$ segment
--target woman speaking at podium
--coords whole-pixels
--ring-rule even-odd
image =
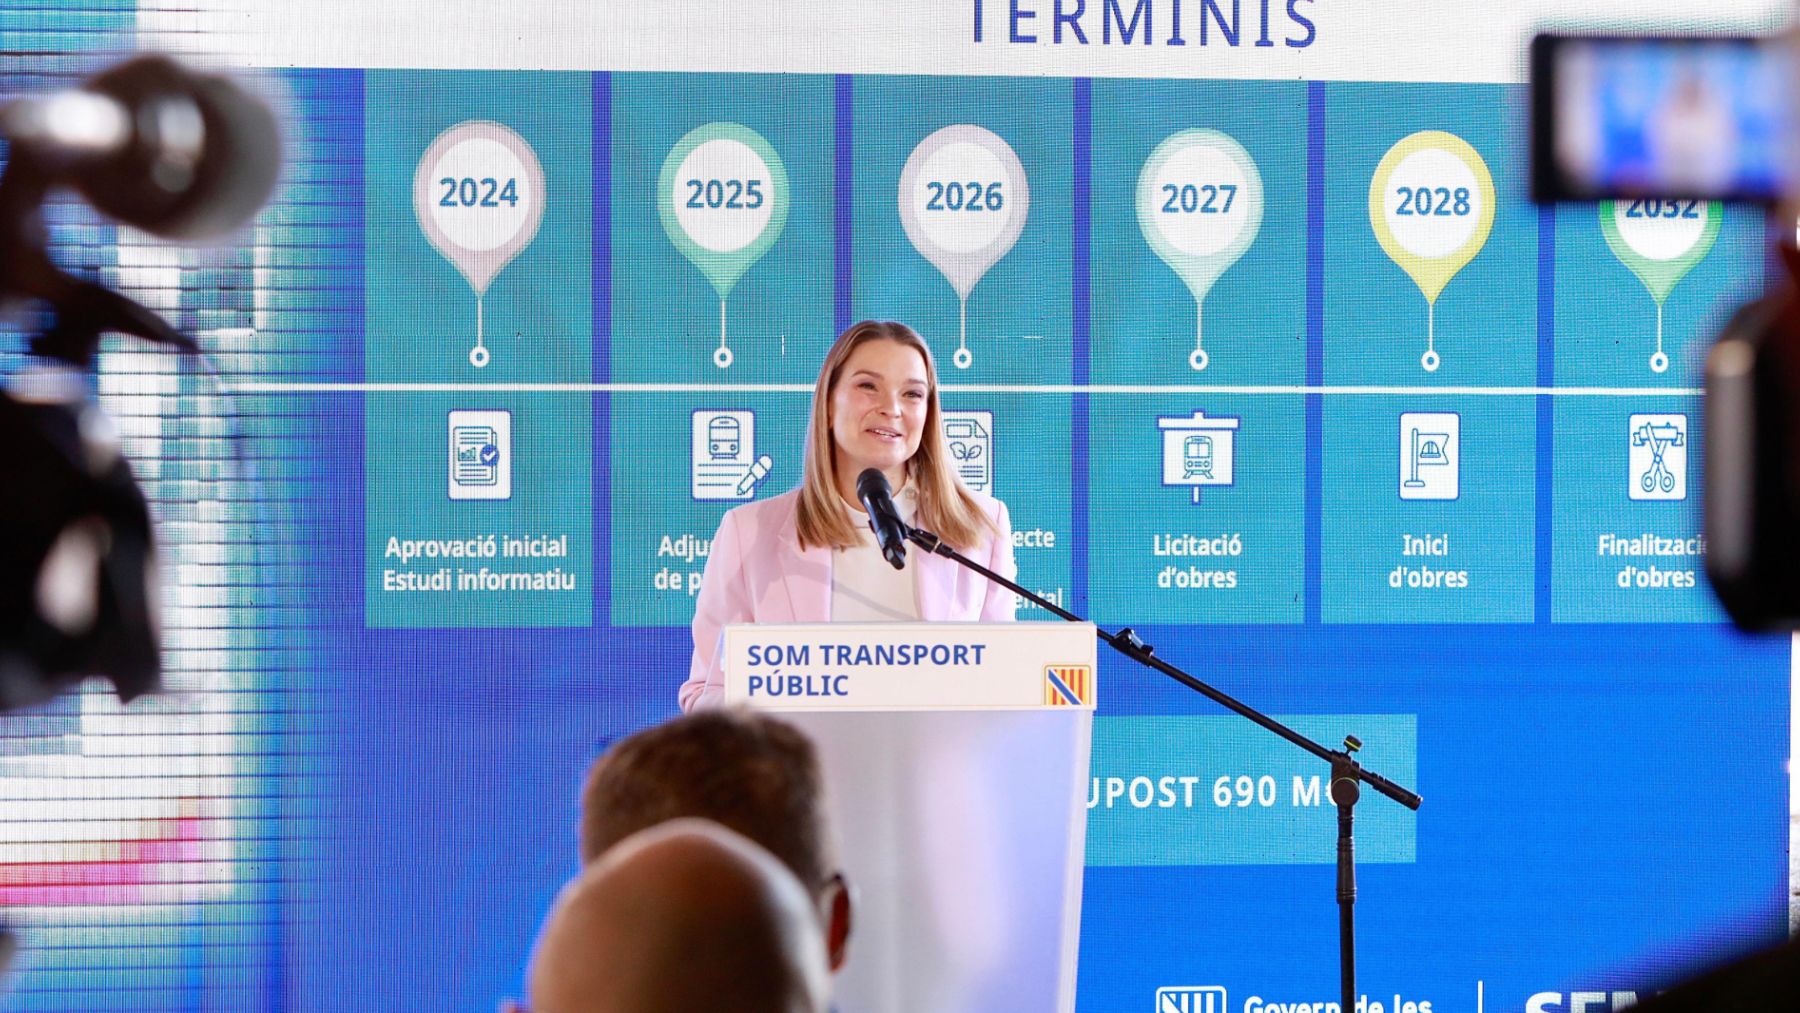
[[[856,492],[857,476],[872,467],[886,475],[902,521],[935,533],[955,549],[1010,579],[1015,575],[1009,518],[1003,502],[967,489],[954,473],[942,431],[936,373],[927,344],[910,328],[897,322],[863,321],[843,332],[828,352],[814,387],[801,486],[771,499],[747,503],[726,513],[712,542],[692,626],[694,645],[690,675],[678,694],[682,711],[724,702],[719,652],[722,629],[732,623],[1011,621],[1015,615],[1015,595],[951,560],[909,548],[906,568],[897,571],[881,555]]]

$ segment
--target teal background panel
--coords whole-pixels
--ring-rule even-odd
[[[1652,624],[1727,621],[1705,578],[1703,556],[1600,554],[1600,537],[1608,533],[1620,539],[1657,538],[1686,541],[1702,536],[1703,432],[1702,405],[1698,397],[1669,395],[1637,397],[1557,397],[1555,408],[1552,619],[1564,622],[1626,622]],[[1685,500],[1632,500],[1628,489],[1642,474],[1631,464],[1632,414],[1686,414],[1689,423],[1685,436],[1687,494]],[[1693,585],[1682,589],[1661,576],[1673,571]],[[1618,586],[1622,575],[1632,586]],[[1656,573],[1639,576],[1654,566]]]
[[[1762,214],[1754,208],[1724,206],[1722,226],[1712,251],[1672,288],[1664,307],[1663,349],[1670,359],[1670,368],[1660,375],[1649,368],[1649,358],[1655,349],[1656,305],[1647,288],[1605,244],[1596,204],[1561,205],[1556,209],[1555,378],[1561,386],[1699,387],[1706,352],[1732,311],[1761,292],[1767,243]]]
[[[1324,406],[1322,532],[1322,618],[1329,623],[1531,622],[1534,616],[1536,407],[1529,398],[1421,396],[1327,397]],[[1400,415],[1409,412],[1456,412],[1460,417],[1459,497],[1454,500],[1401,500]],[[1468,588],[1394,588],[1390,581],[1398,567],[1468,573]],[[1447,535],[1449,551],[1445,556],[1403,556],[1403,536]]]
[[[588,382],[591,378],[591,87],[589,75],[510,72],[371,71],[366,75],[366,255],[365,378],[373,382]],[[491,282],[482,301],[486,344],[493,356],[489,365],[478,370],[468,362],[476,330],[476,297],[466,279],[427,241],[413,209],[412,180],[420,158],[441,131],[467,120],[494,120],[516,131],[533,148],[545,174],[545,210],[536,236]]]
[[[364,375],[369,381],[403,383],[586,383],[591,369],[591,84],[579,74],[394,72],[367,75]],[[591,417],[586,396],[387,394],[365,398],[365,585],[367,622],[372,626],[584,626],[592,623]],[[475,292],[453,266],[428,243],[412,208],[412,178],[420,158],[437,134],[459,122],[484,119],[502,122],[530,143],[545,173],[545,211],[535,238],[492,281],[483,300],[485,339],[493,360],[481,370],[469,363],[476,322]],[[569,534],[577,591],[515,598],[502,594],[468,598],[380,593],[387,538],[464,538],[491,532],[501,535]],[[447,497],[447,411],[495,408],[514,410],[513,497],[507,501],[450,501]]]
[[[623,382],[811,382],[833,338],[834,119],[832,77],[813,75],[619,73],[612,76],[612,231],[613,297],[612,379]],[[720,297],[700,269],[680,253],[664,229],[656,203],[659,173],[673,146],[692,129],[716,121],[736,122],[761,134],[780,157],[789,179],[790,204],[785,227],[771,248],[739,278],[725,299],[727,343],[734,356],[730,368],[716,368],[711,355],[719,345]]]
[[[366,410],[370,437],[366,448],[365,613],[369,627],[457,628],[508,627],[588,627],[593,621],[593,547],[589,456],[592,422],[591,398],[581,393],[369,393]],[[453,500],[449,498],[449,412],[458,410],[511,411],[512,496],[506,500]],[[384,573],[395,568],[431,574],[441,567],[492,570],[501,573],[535,573],[557,568],[574,577],[573,589],[441,592],[384,590]],[[385,553],[389,539],[470,539],[489,536],[521,538],[566,537],[567,556],[417,559],[405,566]]]
[[[1327,383],[1529,386],[1535,382],[1537,337],[1536,271],[1538,211],[1526,198],[1525,90],[1521,85],[1325,84],[1324,377]],[[1371,225],[1368,188],[1379,161],[1395,143],[1420,130],[1443,130],[1461,137],[1481,155],[1495,184],[1496,212],[1486,244],[1440,292],[1435,311],[1436,348],[1443,361],[1437,372],[1425,372],[1419,361],[1427,346],[1427,303],[1416,282],[1382,251]]]
[[[799,485],[811,392],[728,392],[709,393],[646,393],[614,396],[611,441],[611,625],[619,627],[690,626],[706,557],[687,551],[687,545],[710,544],[726,511],[747,501],[695,500],[691,484],[693,413],[697,410],[754,411],[754,454],[771,457],[770,475],[754,490],[754,498],[767,499]],[[658,587],[657,575],[666,571],[677,576],[679,587]],[[664,538],[679,555],[664,554]],[[674,701],[675,685],[671,683],[669,700]]]
[[[1090,474],[1097,476],[1089,492],[1090,578],[1094,615],[1101,622],[1218,623],[1297,623],[1304,617],[1304,398],[1300,395],[1119,395],[1095,396],[1091,402]],[[1203,488],[1197,505],[1189,488],[1162,485],[1162,417],[1191,417],[1195,411],[1241,420],[1234,439],[1234,485]],[[1242,555],[1157,555],[1157,540],[1191,535],[1198,539],[1241,536]],[[1193,569],[1235,571],[1237,587],[1181,588],[1178,583]]]
[[[857,77],[854,82],[854,257],[851,306],[854,318],[896,319],[909,324],[928,340],[944,383],[1069,383],[1072,371],[1071,316],[1072,83],[1066,79],[994,78]],[[951,362],[960,334],[958,297],[948,281],[907,239],[897,208],[902,168],[917,145],[940,128],[957,124],[981,125],[1006,141],[1019,157],[1030,186],[1030,205],[1024,229],[1013,248],[987,271],[967,298],[968,346],[974,357],[970,368],[958,370]]]
[[[1095,383],[1303,384],[1305,378],[1307,91],[1303,83],[1260,81],[1156,81],[1107,79],[1093,82],[1092,293],[1091,377]],[[1195,301],[1185,283],[1147,244],[1136,213],[1136,188],[1145,163],[1157,146],[1174,132],[1191,128],[1214,128],[1237,140],[1255,161],[1263,183],[1265,208],[1258,236],[1239,261],[1225,270],[1206,295],[1202,325],[1209,368],[1195,372],[1187,364],[1195,339]]]

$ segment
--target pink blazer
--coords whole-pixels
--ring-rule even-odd
[[[726,513],[711,545],[692,626],[694,649],[689,677],[679,690],[681,710],[722,703],[724,687],[718,655],[722,628],[731,623],[801,623],[830,621],[832,594],[832,550],[822,547],[801,549],[796,528],[798,489],[770,499],[747,503]],[[907,566],[917,567],[916,592],[919,615],[926,621],[1012,621],[1017,604],[1014,594],[949,560],[909,546]],[[999,574],[1016,579],[1008,511],[1001,501],[976,493],[975,498],[1000,531],[1001,536],[964,554]]]

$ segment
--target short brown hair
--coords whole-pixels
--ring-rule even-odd
[[[756,712],[738,709],[708,709],[679,717],[619,740],[592,764],[581,798],[580,853],[584,866],[629,835],[675,818],[696,817],[716,822],[758,843],[789,867],[810,892],[820,890],[834,873],[826,839],[822,775],[816,750],[810,740],[794,726]]]

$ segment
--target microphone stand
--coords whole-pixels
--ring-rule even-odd
[[[48,327],[29,341],[32,354],[80,369],[91,368],[103,332],[117,331],[197,354],[198,346],[152,311],[98,283],[78,279],[56,265],[48,256],[46,233],[40,210],[53,181],[53,176],[24,145],[13,144],[9,163],[0,174],[0,302],[16,299],[40,300],[52,311],[53,319]]]
[[[1354,810],[1363,782],[1408,808],[1416,811],[1422,803],[1421,796],[1360,765],[1353,755],[1363,744],[1353,736],[1346,736],[1342,750],[1331,750],[1154,655],[1155,649],[1127,626],[1114,634],[1096,626],[1096,636],[1123,655],[1186,686],[1328,763],[1331,768],[1330,796],[1338,811],[1336,892],[1339,914],[1341,1013],[1356,1013],[1355,958],[1353,907],[1356,897],[1353,827]],[[934,533],[902,523],[907,540],[929,553],[948,558],[1070,622],[1087,621],[955,551]]]

